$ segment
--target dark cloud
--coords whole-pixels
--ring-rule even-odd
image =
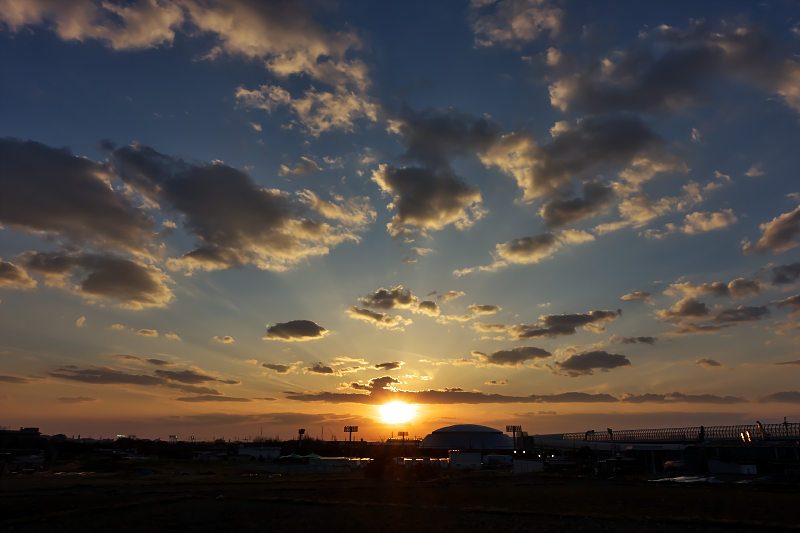
[[[502,310],[501,306],[486,304],[472,304],[467,307],[473,315],[492,315]]]
[[[213,270],[251,263],[262,269],[282,271],[311,256],[327,254],[330,247],[346,241],[359,241],[344,222],[337,226],[303,216],[311,207],[327,218],[342,219],[342,206],[311,201],[306,194],[299,202],[288,193],[259,186],[246,172],[218,162],[196,165],[160,153],[145,145],[133,144],[115,149],[107,145],[114,168],[125,183],[163,209],[182,215],[184,229],[198,241],[198,248],[168,262],[170,268],[192,270],[198,268]],[[358,208],[373,211],[367,202]],[[347,217],[364,221],[364,217]]]
[[[800,262],[796,263],[786,264],[772,267],[772,271],[773,275],[772,284],[776,285],[789,284],[794,283],[800,276]]]
[[[162,360],[153,358],[147,358],[149,359],[145,359],[145,361],[153,365],[158,366],[173,366],[177,364],[177,363]]]
[[[485,382],[486,385],[497,385],[501,386],[508,385],[509,381],[509,380],[505,379],[507,380],[496,381],[498,380],[493,380]]]
[[[407,309],[414,306],[419,302],[419,298],[413,295],[409,289],[404,289],[401,285],[388,290],[382,287],[374,293],[358,299],[366,306],[377,309],[387,310],[392,309]]]
[[[157,366],[176,366],[177,363],[167,361],[159,359],[151,358],[146,359],[130,355],[124,354],[114,354],[114,356],[125,361],[133,361],[138,363],[145,362]]]
[[[0,288],[19,289],[29,289],[37,287],[37,282],[30,277],[24,269],[12,263],[4,261],[0,258]]]
[[[633,300],[648,300],[652,298],[652,293],[648,292],[639,291],[631,293],[622,296],[620,299],[628,301]]]
[[[775,301],[771,302],[771,305],[775,305],[779,308],[790,306],[793,311],[800,311],[800,295],[795,295],[790,297],[783,300]]]
[[[430,108],[420,112],[415,112],[406,106],[397,112],[389,112],[387,119],[390,125],[389,130],[400,135],[400,142],[406,151],[399,158],[405,162],[416,162],[427,168],[438,168],[447,167],[455,157],[473,157],[476,153],[485,151],[499,139],[502,133],[499,123],[487,118],[478,118],[453,108],[443,109],[434,109]]]
[[[731,322],[748,322],[757,321],[770,315],[770,310],[765,306],[756,307],[746,306],[740,306],[735,309],[723,309],[714,316],[713,321],[727,323]]]
[[[392,329],[403,331],[405,326],[412,323],[411,319],[404,319],[398,315],[393,318],[385,313],[379,313],[368,309],[351,306],[347,311],[348,315],[352,318],[369,322],[379,328]]]
[[[672,308],[665,310],[657,310],[656,313],[661,319],[666,320],[689,318],[700,318],[709,316],[710,312],[704,303],[690,297],[686,297],[678,302]]]
[[[83,370],[73,365],[65,365],[49,373],[50,377],[99,385],[127,385],[162,386],[195,394],[216,395],[223,395],[220,391],[208,387],[195,385],[199,383],[214,382],[225,384],[240,384],[239,381],[222,379],[207,375],[199,371],[189,370],[177,372],[157,369],[155,375],[141,374],[133,374],[107,367],[93,366]],[[126,356],[131,359],[135,356]]]
[[[571,377],[577,377],[587,375],[593,375],[593,370],[597,369],[603,372],[607,372],[611,369],[620,367],[633,366],[626,356],[617,354],[611,354],[601,350],[596,350],[572,355],[566,359],[555,363],[558,375],[565,375]]]
[[[517,347],[512,349],[495,351],[488,355],[484,353],[476,351],[471,352],[473,356],[479,358],[482,364],[498,366],[515,366],[522,365],[525,361],[550,357],[551,353],[543,349],[535,347]]]
[[[7,375],[0,374],[0,382],[4,383],[17,384],[29,384],[34,382],[35,380],[30,378],[22,377]]]
[[[776,363],[773,363],[773,365],[779,365],[777,366],[785,365],[796,366],[800,366],[800,359],[796,360]]]
[[[143,336],[158,337],[158,333],[157,330],[149,329],[141,329],[137,331],[138,334]]]
[[[610,59],[598,57],[581,72],[562,78],[550,86],[551,103],[564,111],[571,111],[576,107],[593,112],[628,110],[668,115],[690,104],[703,104],[711,99],[706,91],[713,80],[723,78],[747,81],[769,93],[780,95],[790,107],[800,110],[800,102],[794,89],[800,65],[793,59],[790,48],[774,41],[763,27],[750,24],[730,24],[724,21],[717,29],[709,22],[693,21],[685,31],[663,25],[647,32],[642,32],[636,42]]]
[[[492,324],[477,322],[472,327],[475,331],[482,332],[506,333],[511,340],[523,340],[541,337],[549,338],[574,334],[581,325],[587,331],[598,333],[605,330],[604,323],[613,321],[621,315],[623,311],[597,310],[584,314],[543,315],[538,318],[542,324],[518,325]]]
[[[217,382],[232,385],[237,385],[242,382],[235,380],[227,380],[208,375],[200,371],[193,370],[173,371],[156,369],[155,374],[164,378],[186,384],[197,384],[209,382]]]
[[[307,320],[294,320],[286,323],[278,323],[272,326],[268,326],[265,340],[280,340],[289,342],[296,341],[305,341],[322,338],[329,331],[314,322]]]
[[[422,300],[417,307],[412,309],[414,313],[420,314],[424,314],[428,316],[435,317],[439,316],[441,313],[439,306],[435,302],[428,300]]]
[[[265,363],[260,366],[272,370],[279,374],[286,374],[293,370],[294,366],[289,366],[281,364],[273,363]]]
[[[715,334],[725,328],[732,327],[734,324],[708,325],[701,325],[694,323],[681,321],[674,325],[679,329],[672,330],[667,332],[666,335],[671,337],[674,336],[683,336],[699,334]]]
[[[710,394],[692,395],[688,395],[676,392],[662,394],[645,393],[640,395],[628,394],[624,394],[621,400],[622,402],[633,403],[693,403],[716,404],[730,404],[747,403],[747,400],[739,397],[726,396],[722,397]]]
[[[171,388],[194,394],[217,395],[223,395],[219,390],[208,387],[193,385],[168,382],[164,384],[167,388]]]
[[[479,206],[482,200],[480,189],[470,185],[449,168],[433,169],[410,167],[397,168],[393,166],[382,164],[372,175],[372,181],[378,184],[383,192],[391,195],[393,200],[388,208],[397,210],[387,228],[392,237],[399,237],[420,234],[425,235],[430,230],[437,231],[453,223],[458,229],[467,229],[484,214]]]
[[[67,404],[76,404],[97,401],[97,398],[78,396],[80,397],[61,397],[56,399],[57,402]]]
[[[393,362],[389,362],[377,364],[372,367],[373,369],[386,371],[390,371],[400,369],[403,364],[406,364],[402,361],[395,361]]]
[[[42,232],[67,238],[77,245],[90,244],[147,255],[154,251],[150,246],[154,238],[154,219],[142,208],[134,207],[135,199],[128,194],[117,192],[111,186],[117,179],[113,170],[106,164],[73,155],[68,147],[57,149],[32,141],[24,141],[8,137],[0,139],[0,178],[3,192],[0,196],[0,224],[13,229],[35,232]]]
[[[539,317],[540,322],[543,322],[544,326],[548,328],[564,328],[568,327],[575,328],[582,326],[585,330],[596,333],[602,332],[606,328],[601,324],[615,320],[622,315],[622,310],[618,309],[616,312],[608,310],[598,310],[585,314],[544,315]]]
[[[572,123],[566,121],[558,122],[551,130],[552,137],[546,144],[539,146],[527,132],[517,132],[506,135],[480,156],[483,163],[487,166],[493,165],[514,176],[520,188],[524,190],[523,200],[530,201],[539,197],[557,194],[575,178],[596,183],[590,188],[592,199],[583,199],[595,208],[604,202],[603,198],[609,194],[601,183],[594,181],[598,172],[631,165],[636,161],[646,161],[650,164],[662,158],[666,141],[637,116],[630,114],[611,114],[584,117]],[[575,203],[573,210],[563,205],[563,216],[564,222],[576,215],[587,216],[591,212],[588,205],[579,201]],[[553,210],[553,221],[558,222],[562,218]]]
[[[336,370],[329,366],[324,365],[321,363],[317,363],[310,367],[303,368],[303,372],[306,373],[324,374],[331,375],[336,375]]]
[[[522,324],[518,325],[492,324],[477,322],[472,325],[472,329],[479,332],[488,333],[506,333],[510,339],[515,341],[541,337],[550,338],[566,335],[570,335],[576,333],[575,327],[562,326],[551,328],[546,328],[542,327],[537,324],[531,325]]]
[[[197,403],[204,402],[250,402],[253,400],[249,398],[243,398],[223,396],[207,395],[203,395],[199,396],[185,397],[180,397],[175,400],[185,402]]]
[[[701,359],[695,360],[695,364],[697,364],[707,368],[716,367],[722,367],[723,365],[717,361],[713,359],[709,358],[705,358]]]
[[[539,212],[545,222],[551,227],[558,227],[593,216],[609,205],[614,195],[612,187],[604,185],[600,179],[585,182],[583,189],[583,198],[578,197],[567,200],[555,198],[544,203]]]
[[[777,392],[763,397],[759,397],[758,400],[759,403],[800,403],[800,391],[789,391],[785,392]]]
[[[781,215],[768,222],[761,224],[760,227],[762,234],[761,238],[754,245],[747,241],[743,247],[744,254],[758,254],[771,252],[775,254],[781,253],[798,246],[800,237],[800,206],[793,211]]]
[[[640,336],[624,337],[613,335],[610,339],[610,343],[619,343],[626,344],[643,343],[653,345],[658,339],[657,337],[647,336]]]
[[[385,389],[381,387],[371,387],[358,384],[351,384],[351,388],[370,392],[368,394],[358,393],[341,393],[321,392],[297,394],[290,394],[286,398],[290,400],[305,402],[320,402],[337,404],[346,403],[353,403],[367,405],[378,405],[392,401],[400,401],[409,403],[434,405],[463,404],[502,404],[525,403],[608,403],[619,402],[617,398],[607,394],[592,394],[580,392],[572,392],[550,395],[508,396],[497,394],[488,394],[480,392],[451,391],[439,390],[406,391]],[[399,383],[396,379],[389,383]]]
[[[94,384],[120,384],[143,385],[149,386],[156,385],[162,385],[167,383],[167,379],[157,376],[141,374],[130,374],[107,367],[102,367],[94,366],[82,370],[77,368],[63,367],[49,373],[50,377]]]
[[[26,252],[20,255],[20,260],[26,269],[43,275],[47,285],[57,287],[81,296],[90,301],[101,299],[109,299],[121,301],[120,306],[131,309],[142,309],[146,307],[163,307],[170,303],[175,296],[167,285],[173,280],[162,271],[154,266],[106,253],[72,253],[62,252]]]

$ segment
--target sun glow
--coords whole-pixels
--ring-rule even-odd
[[[402,423],[407,422],[415,416],[416,412],[416,406],[403,403],[404,402],[394,401],[380,406],[380,412],[384,423],[391,424]]]

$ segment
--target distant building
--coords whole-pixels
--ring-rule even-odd
[[[419,448],[451,450],[483,450],[487,451],[514,450],[514,445],[512,439],[499,430],[484,426],[467,424],[461,424],[437,429],[423,439]]]

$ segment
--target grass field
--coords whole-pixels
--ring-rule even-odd
[[[43,473],[24,476],[5,476],[0,480],[1,528],[4,532],[139,531],[292,531],[404,532],[413,531],[506,531],[511,532],[634,531],[800,531],[800,482],[778,478],[745,484],[692,484],[658,483],[633,479],[601,479],[540,474],[523,476],[488,472],[462,473],[453,471],[437,479],[421,482],[365,479],[358,473],[347,475],[270,477],[266,473],[243,466],[185,461],[164,461],[121,465],[116,472],[75,473]],[[141,469],[152,469],[154,475],[141,476]]]

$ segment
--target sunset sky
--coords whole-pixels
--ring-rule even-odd
[[[529,434],[574,431],[789,421],[800,419],[800,11],[797,1],[619,2],[524,0],[258,2],[253,0],[0,0],[0,426],[37,426],[46,434],[158,437],[294,436],[301,427],[311,436],[346,438],[341,426],[359,425],[358,438],[384,438],[401,429],[419,437],[438,427],[459,423],[522,426]],[[416,415],[405,424],[386,423],[378,407],[394,400],[415,405]]]

